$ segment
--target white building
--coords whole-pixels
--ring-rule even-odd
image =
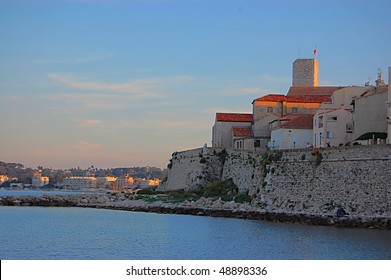
[[[268,142],[268,148],[273,149],[288,149],[305,148],[312,145],[312,125],[313,115],[309,114],[290,114],[292,115],[287,115],[275,121],[271,122],[271,141]]]
[[[49,177],[45,176],[41,176],[41,174],[40,173],[36,173],[32,178],[32,184],[30,184],[34,187],[42,187],[48,184],[49,184]]]
[[[353,109],[352,100],[357,97],[367,92],[372,88],[369,86],[362,87],[353,86],[347,87],[335,91],[331,96],[331,102],[323,102],[317,111],[314,116],[313,131],[313,143],[315,147],[335,146],[344,145],[353,141],[353,130],[354,132],[352,111]]]
[[[332,147],[344,145],[352,142],[353,138],[353,132],[352,115],[351,110],[346,109],[328,110],[318,110],[314,117],[313,134],[313,143],[315,147]]]
[[[86,188],[96,188],[96,183],[97,179],[94,177],[68,177],[63,179],[62,185],[67,188],[75,189]]]

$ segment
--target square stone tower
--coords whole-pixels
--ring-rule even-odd
[[[318,64],[317,60],[315,58],[311,59],[296,59],[293,63],[292,82],[292,86],[318,86]]]

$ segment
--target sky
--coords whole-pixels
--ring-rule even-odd
[[[211,146],[211,132],[216,112],[252,113],[252,100],[269,93],[286,94],[291,84],[292,64],[296,58],[314,58],[313,49],[317,49],[316,57],[319,64],[319,85],[362,85],[369,80],[374,84],[379,67],[387,83],[387,70],[391,65],[391,1],[361,0],[298,1],[230,0],[0,0],[0,161],[21,163],[29,167],[41,166],[64,169],[74,167],[86,168],[92,165],[98,168],[144,166],[166,167],[173,152],[202,147],[206,143]]]

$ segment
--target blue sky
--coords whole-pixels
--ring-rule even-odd
[[[211,130],[216,112],[251,112],[251,101],[268,93],[286,93],[291,83],[292,62],[297,58],[312,58],[316,46],[319,65],[319,85],[362,85],[370,78],[373,84],[379,67],[387,78],[387,67],[391,66],[391,1],[322,1],[140,0],[0,0],[0,161],[19,162],[32,167],[42,165],[55,168],[86,167],[93,165],[99,168],[123,166],[149,166],[165,167],[174,151],[196,148],[211,142]]]

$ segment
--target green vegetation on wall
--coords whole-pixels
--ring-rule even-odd
[[[363,134],[356,139],[357,140],[362,140],[379,139],[386,139],[387,137],[387,133],[383,132],[370,132]]]
[[[137,192],[136,199],[140,199],[148,201],[155,201],[159,200],[165,202],[169,202],[173,203],[175,202],[192,201],[196,201],[202,197],[209,198],[213,200],[234,201],[240,203],[251,202],[251,196],[248,195],[248,192],[238,192],[238,187],[233,183],[232,179],[216,182],[209,185],[186,191],[182,189],[178,190],[166,191],[161,191],[141,190]]]

